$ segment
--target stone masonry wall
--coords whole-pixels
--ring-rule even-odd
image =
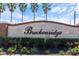
[[[7,33],[8,25],[3,23],[1,24],[0,25],[0,37],[6,37],[7,35]]]

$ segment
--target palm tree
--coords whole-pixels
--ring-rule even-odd
[[[19,3],[19,8],[22,13],[22,23],[23,21],[23,13],[25,12],[27,8],[27,4],[23,3]]]
[[[31,9],[33,13],[33,18],[35,22],[35,12],[37,12],[38,8],[39,7],[37,3],[31,3]]]
[[[1,19],[1,13],[5,10],[4,5],[5,4],[0,3],[0,21]]]
[[[47,16],[49,10],[51,10],[51,4],[47,3],[43,3],[42,6],[44,12],[46,16],[46,20],[47,22],[47,18],[48,14]]]
[[[14,3],[8,3],[7,5],[9,9],[9,10],[11,13],[11,18],[10,22],[12,22],[12,15],[14,11],[16,8],[16,4]]]

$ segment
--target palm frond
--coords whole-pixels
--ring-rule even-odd
[[[20,3],[19,6],[19,8],[21,12],[25,12],[25,11],[27,8],[27,4],[23,3]]]
[[[14,11],[16,8],[16,3],[8,3],[7,5],[10,11],[13,12],[14,12]]]
[[[3,3],[0,3],[0,12],[3,13],[1,12],[5,11],[5,7]]]
[[[31,6],[32,12],[37,12],[37,11],[39,7],[37,3],[31,3]]]

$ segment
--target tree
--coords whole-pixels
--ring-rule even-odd
[[[1,19],[1,12],[2,14],[5,9],[4,6],[5,8],[4,4],[0,3],[0,21]]]
[[[36,13],[39,7],[37,3],[31,3],[31,9],[33,13],[33,18],[35,22],[35,11]]]
[[[27,4],[23,3],[19,3],[19,8],[22,13],[22,23],[23,21],[23,15],[27,8]]]
[[[48,14],[47,16],[49,10],[51,10],[51,4],[45,3],[43,3],[42,6],[44,12],[46,16],[46,20],[47,22],[47,18]]]
[[[9,9],[9,10],[11,13],[11,18],[10,22],[12,22],[12,15],[14,11],[16,8],[16,4],[14,3],[8,3],[7,5]]]

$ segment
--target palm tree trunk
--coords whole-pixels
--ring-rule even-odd
[[[11,18],[10,22],[12,22],[12,11],[11,14]]]
[[[74,24],[75,26],[76,18],[76,11],[74,11]]]
[[[22,23],[23,21],[23,11],[22,13]]]
[[[47,20],[47,12],[46,14],[46,22]]]
[[[34,17],[33,18],[34,22],[35,20],[35,11],[33,14]]]
[[[47,20],[47,7],[46,9],[46,22]]]

